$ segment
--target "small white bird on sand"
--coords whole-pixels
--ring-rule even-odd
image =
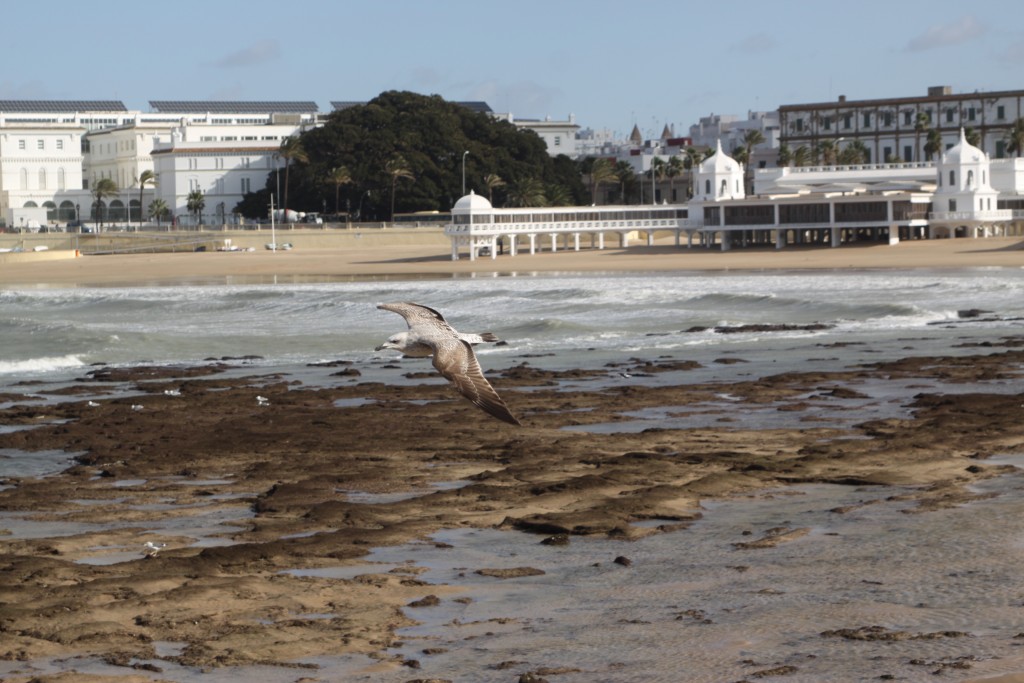
[[[158,552],[166,546],[166,544],[156,544],[151,541],[147,541],[143,546],[144,550],[144,556],[148,558],[156,556]]]
[[[494,417],[516,426],[521,424],[484,376],[472,347],[473,343],[497,340],[490,333],[475,335],[460,334],[448,324],[439,312],[429,307],[413,303],[385,303],[376,308],[400,314],[406,321],[410,330],[392,336],[375,350],[393,349],[413,357],[433,357],[433,365],[446,379],[453,383],[457,390],[475,405]]]

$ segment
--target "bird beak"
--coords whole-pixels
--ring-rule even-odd
[[[387,342],[375,347],[375,351],[379,351],[391,348],[393,347]]]

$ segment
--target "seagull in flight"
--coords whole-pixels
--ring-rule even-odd
[[[449,325],[439,312],[429,307],[413,303],[384,303],[376,308],[400,314],[405,320],[410,330],[392,336],[375,350],[395,349],[410,357],[433,357],[433,365],[446,379],[453,383],[457,390],[475,405],[494,417],[510,424],[517,425],[521,424],[484,376],[472,347],[474,344],[498,339],[489,333],[479,335],[461,334]]]

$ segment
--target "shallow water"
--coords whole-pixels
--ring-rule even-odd
[[[788,667],[784,681],[870,681],[889,674],[899,680],[935,680],[933,672],[944,668],[949,681],[982,674],[1024,670],[1020,607],[1024,598],[1018,571],[1024,555],[1024,473],[983,483],[982,488],[997,497],[951,510],[914,514],[910,503],[893,500],[895,489],[806,486],[705,505],[705,517],[686,530],[662,534],[631,543],[574,538],[569,547],[540,546],[538,537],[493,530],[449,530],[432,537],[452,548],[423,543],[373,552],[377,572],[412,566],[428,568],[418,579],[458,586],[464,590],[444,598],[439,606],[405,610],[423,625],[401,631],[405,644],[396,652],[421,664],[420,676],[460,680],[470,671],[474,681],[499,683],[510,680],[510,673],[562,667],[579,671],[557,675],[557,681],[738,681],[778,667]],[[894,641],[864,641],[822,636],[825,631],[873,626],[917,635],[956,630],[968,636]],[[757,539],[774,527],[809,530],[805,535],[772,548],[741,549],[733,544]],[[535,567],[545,575],[499,581],[473,573],[481,567]],[[406,681],[409,676],[353,675],[345,680]],[[620,554],[633,562],[627,567],[612,562]],[[843,514],[829,511],[841,506],[855,506]],[[439,654],[423,655],[425,648],[442,650]]]

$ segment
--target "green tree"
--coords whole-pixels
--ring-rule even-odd
[[[140,210],[139,221],[139,228],[140,230],[144,218],[142,210],[143,202],[143,192],[147,184],[151,184],[155,185],[157,179],[155,173],[151,170],[146,169],[142,172],[138,178],[139,192],[139,206]]]
[[[509,205],[517,207],[540,207],[546,204],[545,190],[542,181],[532,175],[515,181],[510,188],[509,195]]]
[[[385,165],[385,169],[391,180],[391,197],[390,216],[389,220],[393,222],[394,218],[395,195],[397,182],[400,179],[407,179],[414,180],[415,176],[404,157],[400,155],[396,155],[389,160]]]
[[[980,132],[972,127],[967,127],[964,132],[967,143],[976,147],[980,147],[981,143],[981,136]]]
[[[202,213],[205,206],[205,195],[201,190],[195,189],[188,194],[186,200],[186,207],[189,212],[196,220],[196,225],[199,226],[202,222]]]
[[[1019,158],[1024,152],[1024,118],[1018,118],[1014,123],[1007,133],[1005,137],[1007,144],[1006,151]]]
[[[923,149],[925,154],[926,160],[930,161],[936,155],[942,151],[942,135],[937,129],[929,128],[926,133],[926,140]]]
[[[680,176],[684,173],[684,168],[683,159],[677,155],[673,155],[668,162],[665,171],[665,175],[669,181],[669,195],[673,202],[675,201],[674,183],[674,179]]]
[[[838,155],[838,163],[845,165],[857,165],[867,163],[869,150],[861,140],[852,140]]]
[[[544,205],[549,206],[569,206],[574,204],[571,194],[565,186],[557,184],[550,184],[544,190]]]
[[[915,147],[917,151],[916,160],[920,160],[921,143],[920,142],[922,134],[924,134],[928,131],[931,122],[930,117],[926,112],[919,112],[915,118],[915,123],[914,127],[915,133]]]
[[[157,220],[158,228],[161,227],[161,219],[168,214],[169,209],[166,203],[163,199],[157,198],[150,202],[148,209],[148,216]]]
[[[92,190],[92,194],[95,200],[94,204],[95,210],[94,214],[97,219],[101,228],[103,224],[103,217],[101,209],[105,209],[104,199],[111,196],[115,196],[119,191],[117,186],[113,179],[107,178],[100,178],[94,184]]]
[[[794,166],[801,167],[811,164],[812,152],[806,145],[802,145],[793,151],[793,162]]]
[[[302,143],[302,138],[295,136],[287,136],[282,141],[278,153],[285,161],[284,201],[281,208],[285,209],[283,214],[285,222],[290,222],[288,213],[289,203],[289,181],[291,162],[306,163],[309,159],[308,155]]]
[[[603,156],[602,158],[594,159],[590,167],[590,173],[589,171],[592,197],[592,204],[597,205],[597,196],[601,185],[607,183],[615,182],[617,178],[612,160]]]
[[[636,174],[631,164],[626,161],[617,161],[614,167],[616,176],[620,185],[620,201],[624,204],[628,204],[628,194],[636,184]]]
[[[385,162],[398,154],[405,158],[416,183],[403,183],[402,191],[394,196],[394,211],[448,210],[461,195],[461,156],[467,149],[467,186],[484,187],[483,178],[492,173],[505,179],[536,176],[545,184],[565,185],[582,204],[589,195],[574,161],[562,155],[551,157],[543,140],[534,132],[518,129],[515,125],[442,98],[401,91],[387,91],[366,103],[333,112],[321,126],[300,134],[309,161],[290,165],[288,205],[292,210],[313,211],[321,207],[324,195],[332,190],[327,179],[332,168],[347,166],[353,181],[340,189],[339,202],[348,198],[353,212],[357,210],[368,220],[389,219],[391,178],[385,169]],[[271,172],[264,188],[243,198],[235,210],[253,218],[265,216],[270,194],[274,192],[275,182]],[[504,187],[493,194],[499,203],[506,193]]]
[[[787,144],[781,143],[779,149],[777,159],[777,165],[780,167],[788,167],[793,160],[793,156],[792,152]]]
[[[329,180],[335,189],[335,214],[340,213],[339,204],[339,198],[340,188],[344,185],[352,183],[352,178],[351,173],[347,167],[343,165],[332,169],[329,176]]]
[[[489,173],[484,178],[484,183],[488,191],[488,200],[493,204],[493,193],[495,189],[506,185],[506,182],[501,177],[501,176],[495,173]]]

